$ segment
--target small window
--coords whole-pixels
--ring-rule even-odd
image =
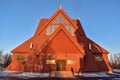
[[[74,35],[74,28],[72,27],[70,27],[70,32],[73,37]]]
[[[52,25],[51,28],[51,33],[52,33],[56,30],[58,26],[56,25]]]
[[[60,24],[61,22],[61,16],[60,15],[58,16],[57,17],[53,23],[54,24]]]
[[[61,24],[64,24],[65,22],[64,17],[61,17]]]
[[[69,24],[67,20],[61,15],[58,15],[55,20],[54,22],[53,20],[53,24]]]
[[[46,60],[46,64],[56,64],[55,60]]]
[[[64,23],[66,24],[70,24],[69,23],[66,19]]]
[[[69,26],[66,26],[67,31],[69,31]]]
[[[103,57],[101,56],[95,56],[95,60],[98,61],[103,61]]]
[[[51,35],[58,27],[58,25],[52,25],[48,26],[48,28],[46,30],[46,35]]]
[[[51,33],[51,31],[50,26],[49,26],[46,31],[46,35],[50,35]]]
[[[20,60],[25,60],[26,57],[24,56],[18,56],[17,59]]]
[[[73,27],[67,25],[65,28],[66,28],[68,32],[70,32],[71,35],[74,36],[74,31],[75,31]]]
[[[76,60],[68,60],[68,64],[76,64]]]

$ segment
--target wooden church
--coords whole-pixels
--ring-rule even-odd
[[[45,19],[44,18],[40,20],[40,22],[34,35],[29,39],[17,47],[13,50],[12,51],[12,61],[10,65],[6,68],[6,70],[13,71],[33,72],[41,72],[60,71],[69,71],[73,70],[73,71],[78,73],[81,72],[93,72],[108,71],[112,71],[112,69],[109,64],[108,58],[108,54],[109,52],[103,48],[93,41],[88,38],[85,33],[79,20],[73,19],[72,19],[66,14],[62,8],[59,8],[51,18]]]

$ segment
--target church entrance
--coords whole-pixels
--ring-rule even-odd
[[[66,60],[57,60],[57,64],[56,65],[57,71],[65,71],[66,69]]]

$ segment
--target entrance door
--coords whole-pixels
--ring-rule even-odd
[[[57,71],[65,71],[66,69],[66,60],[57,60],[57,64],[56,65]]]

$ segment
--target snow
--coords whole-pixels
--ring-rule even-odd
[[[91,77],[111,77],[111,76],[106,74],[106,72],[99,72],[97,73],[86,73],[78,74],[78,76]],[[116,69],[114,69],[113,72],[120,74],[120,70]],[[118,79],[120,80],[120,78]]]
[[[6,71],[0,71],[0,77],[20,77],[21,79],[21,77],[25,78],[29,77],[30,78],[38,77],[43,78],[49,77],[49,73],[35,73],[25,72],[18,74],[11,73]],[[111,77],[108,75],[104,73],[106,72],[103,72],[99,73],[82,73],[81,75],[85,77]]]
[[[42,78],[49,77],[49,73],[32,73],[26,72],[18,74],[14,74],[6,71],[0,71],[0,77],[16,77],[25,78],[30,77],[28,78],[35,77],[41,77]]]
[[[120,78],[114,78],[114,80],[120,80]]]
[[[18,76],[22,76],[33,77],[49,77],[49,73],[33,73],[25,72],[21,74],[18,74]]]
[[[10,77],[49,77],[49,73],[34,73],[24,72],[19,74],[15,74],[5,71],[0,71],[0,77],[7,77],[5,76]],[[111,77],[108,75],[104,73],[106,72],[103,72],[99,73],[85,73],[79,74],[85,77]]]
[[[4,68],[0,66],[0,77],[14,77],[27,78],[27,77],[30,78],[39,77],[44,78],[49,77],[49,73],[35,73],[25,72],[18,74],[12,73],[8,71],[5,71],[5,68]]]
[[[85,73],[81,74],[82,76],[87,77],[111,77],[108,75],[104,73],[106,72],[100,72],[98,73]]]
[[[114,69],[113,72],[115,72],[120,73],[120,70],[116,69]]]
[[[6,69],[4,67],[0,66],[0,71],[4,71]]]
[[[48,78],[49,77],[49,73],[30,73],[30,72],[23,72],[23,73],[15,74],[15,73],[11,73],[7,71],[3,71],[4,70],[0,71],[0,77],[1,77],[0,80],[2,80],[1,78],[3,77],[3,78],[9,77],[12,78],[12,77],[20,78],[20,79],[29,79],[29,78],[36,78],[37,77],[37,78]],[[106,72],[98,72],[98,73],[82,73],[82,74],[74,74],[79,77],[81,76],[82,77],[82,76],[88,78],[90,77],[90,78],[94,78],[94,77],[103,79],[102,78],[110,78],[110,80],[120,80],[120,77],[113,77],[111,75],[107,75]],[[114,71],[119,71],[120,72],[120,70],[114,70]],[[4,80],[4,79],[3,80]],[[7,79],[6,80],[7,80]]]

